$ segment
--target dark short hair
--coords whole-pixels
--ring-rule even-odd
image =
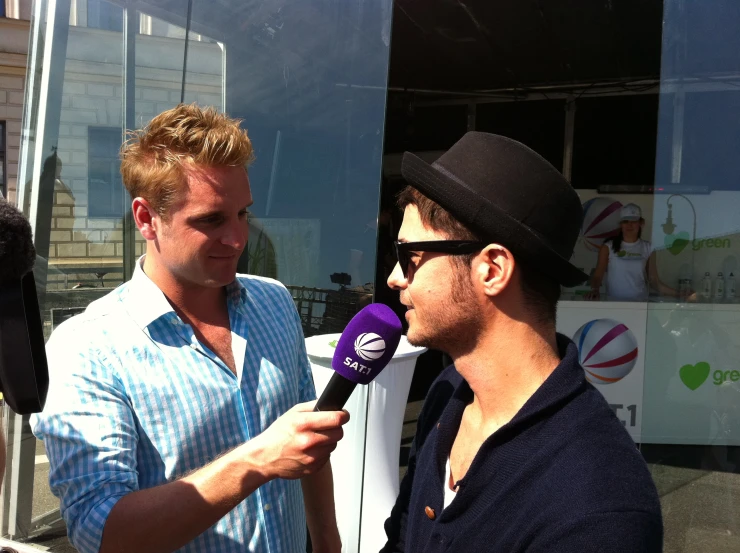
[[[402,210],[409,205],[415,206],[418,210],[420,219],[423,225],[446,235],[449,239],[464,240],[486,241],[487,238],[477,233],[461,222],[441,206],[411,186],[407,186],[398,194],[397,205]],[[522,291],[529,310],[541,324],[555,324],[556,320],[557,306],[561,293],[561,288],[559,283],[524,261],[518,261]],[[453,256],[454,263],[461,269],[469,268],[475,253],[462,256]]]

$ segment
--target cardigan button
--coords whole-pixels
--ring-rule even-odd
[[[436,516],[435,510],[430,507],[431,506],[426,506],[425,509],[425,513],[430,520],[435,520]]]

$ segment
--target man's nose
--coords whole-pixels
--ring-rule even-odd
[[[394,290],[401,290],[406,288],[407,284],[407,280],[404,276],[399,263],[397,262],[394,267],[393,270],[388,278],[387,283],[390,288]]]
[[[238,250],[243,249],[248,238],[248,224],[238,220],[229,225],[222,237],[221,242]]]

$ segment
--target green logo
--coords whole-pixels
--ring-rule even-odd
[[[682,381],[689,389],[693,391],[700,387],[707,379],[710,373],[710,365],[705,362],[700,362],[694,365],[687,364],[681,367],[679,371],[679,375]]]
[[[688,232],[684,231],[675,234],[665,235],[664,243],[669,252],[674,255],[680,254],[690,242],[690,236]]]
[[[693,391],[702,386],[709,376],[711,371],[709,363],[705,362],[700,362],[694,365],[686,364],[679,369],[679,376],[686,387]],[[721,386],[729,382],[740,382],[740,370],[733,369],[731,370],[716,370],[712,372],[712,381],[715,386]]]
[[[331,347],[336,348],[337,346],[338,341],[336,340],[332,340],[329,344]]]
[[[692,248],[695,252],[703,248],[731,248],[731,240],[728,238],[709,238],[705,239],[693,240],[692,244]]]
[[[678,233],[664,236],[664,243],[669,252],[674,255],[679,255],[690,243],[693,250],[696,251],[706,248],[728,249],[732,247],[730,238],[715,238],[697,239],[691,240],[689,233],[684,230]]]
[[[626,251],[624,250],[620,250],[617,254],[617,256],[621,258],[626,256]]]

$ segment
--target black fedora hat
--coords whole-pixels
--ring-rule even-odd
[[[503,136],[480,132],[468,132],[444,154],[431,165],[409,152],[404,153],[402,164],[402,175],[412,186],[437,203],[459,220],[487,240],[498,243],[510,249],[516,258],[535,268],[565,286],[574,286],[588,280],[588,275],[570,263],[583,215],[581,203],[577,194],[568,182],[550,163],[525,145]]]

